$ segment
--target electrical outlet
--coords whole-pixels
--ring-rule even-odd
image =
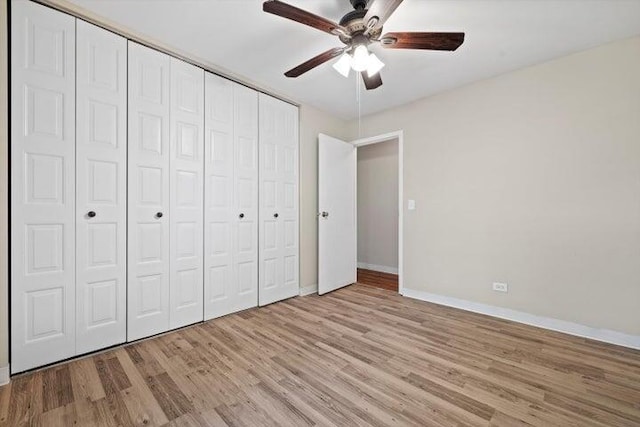
[[[508,284],[504,283],[494,282],[493,285],[493,289],[494,291],[503,292],[508,292]]]

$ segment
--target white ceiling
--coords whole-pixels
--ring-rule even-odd
[[[361,106],[363,115],[394,107],[441,91],[616,40],[640,34],[640,0],[405,0],[385,25],[385,31],[465,31],[467,40],[456,52],[444,52],[385,50],[378,46],[372,49],[387,65],[382,71],[384,85],[376,90],[362,93]],[[324,50],[341,45],[336,37],[288,20],[262,12],[262,0],[70,0],[82,7],[157,40],[208,61],[297,102],[311,105],[344,118],[352,118],[358,115],[355,77],[343,78],[327,63],[296,79],[285,78],[284,72]],[[352,8],[348,0],[284,0],[296,6],[337,21]]]

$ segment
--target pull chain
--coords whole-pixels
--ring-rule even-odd
[[[358,139],[362,138],[361,131],[361,91],[362,85],[360,73],[355,72],[357,73],[354,73],[356,77],[356,98],[358,110]]]

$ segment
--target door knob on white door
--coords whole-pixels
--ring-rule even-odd
[[[279,214],[278,213],[274,213],[273,217],[274,215],[274,218],[278,218],[279,216]]]
[[[324,211],[321,214],[321,216],[324,218],[328,218],[329,214],[328,212]]]
[[[240,219],[244,218],[245,214],[244,213],[240,213],[239,216]]]
[[[91,218],[95,217],[96,216],[96,212],[92,211],[89,211],[87,214],[88,217]]]
[[[157,218],[162,218],[163,214],[162,212],[157,212],[156,215]]]

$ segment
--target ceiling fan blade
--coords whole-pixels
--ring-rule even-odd
[[[463,43],[465,34],[460,32],[454,33],[420,32],[390,32],[381,37],[380,41],[383,48],[396,49],[416,49],[439,50],[454,51]]]
[[[371,22],[370,26],[377,27],[381,27],[401,3],[404,0],[370,0],[367,6],[367,11],[363,20],[366,25],[373,18],[377,18],[376,22]]]
[[[343,53],[345,48],[340,47],[331,49],[320,54],[301,64],[285,73],[285,76],[290,77],[297,77],[318,66]]]
[[[324,18],[277,0],[268,0],[263,3],[263,11],[295,21],[331,34],[347,33],[343,27],[336,23]]]
[[[373,77],[369,77],[367,71],[360,72],[361,73],[365,86],[367,90],[371,90],[375,89],[379,87],[383,84],[380,74],[380,72],[376,73]]]

